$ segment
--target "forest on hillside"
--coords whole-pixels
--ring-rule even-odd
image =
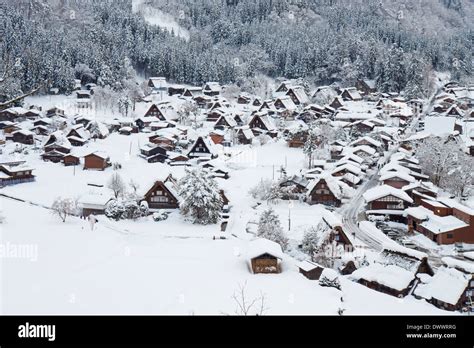
[[[473,26],[474,2],[470,0],[421,0],[417,1],[395,0],[172,0],[147,0],[146,4],[174,17],[178,23],[190,33],[188,41],[157,26],[150,25],[140,14],[133,11],[132,0],[0,0],[0,73],[3,77],[0,86],[0,101],[36,88],[46,91],[54,87],[65,93],[71,91],[77,78],[85,82],[93,82],[116,89],[123,89],[136,73],[145,76],[163,76],[176,83],[200,84],[206,81],[237,84],[245,90],[255,85],[262,76],[293,78],[303,78],[308,84],[320,85],[338,82],[344,85],[353,84],[357,78],[375,79],[380,90],[398,92],[404,90],[408,96],[418,97],[424,94],[434,71],[450,72],[452,78],[469,82],[472,78]]]

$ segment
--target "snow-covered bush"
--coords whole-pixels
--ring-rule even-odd
[[[125,208],[121,201],[119,201],[115,199],[108,202],[105,209],[105,214],[108,218],[116,220],[118,220],[122,219],[123,213],[124,215]]]
[[[260,145],[264,145],[270,142],[272,139],[271,137],[265,134],[261,134],[255,138]]]
[[[341,286],[337,272],[331,269],[325,268],[327,269],[324,269],[320,277],[319,281],[319,285],[326,287],[332,287],[341,290]]]
[[[324,245],[328,237],[329,227],[323,222],[316,226],[312,226],[305,231],[302,242],[302,251],[314,258],[316,254],[321,253],[323,250]]]
[[[216,181],[200,168],[195,168],[188,171],[179,183],[179,191],[178,193],[181,198],[180,210],[181,214],[191,219],[192,223],[203,224],[215,224],[221,219],[221,212],[223,204],[218,185]]]
[[[115,220],[128,219],[137,219],[144,216],[147,216],[149,213],[148,204],[138,204],[136,200],[123,200],[113,199],[106,205],[105,214],[107,217]]]
[[[271,207],[263,212],[260,218],[257,231],[257,236],[263,238],[273,241],[279,244],[284,251],[288,246],[288,239],[285,235],[278,216]]]
[[[77,213],[77,202],[70,198],[57,197],[59,198],[56,198],[52,205],[51,210],[53,214],[57,216],[58,216],[64,223],[69,215],[73,215]]]
[[[169,214],[168,212],[162,210],[158,210],[160,211],[154,213],[153,216],[153,220],[157,222],[166,220],[168,218]]]
[[[279,184],[268,179],[263,179],[256,185],[250,189],[249,193],[253,198],[266,201],[273,203],[279,199],[281,199],[283,195],[283,191],[280,187]]]

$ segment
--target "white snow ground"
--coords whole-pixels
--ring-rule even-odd
[[[346,279],[342,279],[343,293],[331,288],[324,288],[298,274],[295,260],[288,257],[283,262],[283,272],[278,275],[251,275],[244,257],[247,241],[234,238],[226,240],[211,240],[215,227],[201,227],[185,224],[177,214],[170,217],[171,221],[157,223],[150,221],[123,223],[121,230],[128,229],[132,233],[120,233],[99,223],[92,232],[87,222],[73,217],[64,224],[44,209],[1,198],[2,208],[7,219],[1,231],[2,243],[17,246],[28,244],[37,245],[37,259],[7,257],[2,260],[2,314],[233,314],[237,307],[231,297],[240,284],[247,282],[248,298],[258,297],[262,291],[266,296],[267,314],[336,314],[339,307],[346,308],[346,314],[446,314],[427,303],[410,297],[402,300],[376,292]],[[342,294],[345,303],[339,302]]]

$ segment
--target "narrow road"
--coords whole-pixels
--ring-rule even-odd
[[[397,152],[400,146],[401,141],[398,141],[391,149],[385,153],[382,165],[377,165],[374,172],[358,190],[350,202],[345,205],[340,211],[343,217],[343,226],[344,230],[355,238],[356,244],[361,242],[367,246],[379,252],[383,247],[379,241],[375,239],[369,234],[359,228],[358,222],[365,220],[365,216],[362,212],[364,204],[363,194],[368,190],[378,184],[378,180],[381,168],[383,167],[383,164],[388,162],[393,154]],[[403,140],[411,136],[416,129],[420,120],[426,116],[432,108],[436,96],[440,92],[441,88],[440,86],[433,94],[430,98],[422,114],[415,118],[412,122],[406,129]]]

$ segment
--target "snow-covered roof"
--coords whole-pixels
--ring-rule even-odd
[[[282,259],[284,255],[283,254],[281,246],[277,243],[264,238],[261,238],[250,241],[248,246],[247,257],[251,259],[258,257],[265,254],[269,254],[277,258]]]
[[[471,216],[474,216],[474,209],[473,209],[458,202],[456,200],[444,197],[445,198],[439,198],[438,200],[442,203],[449,207],[454,208],[467,214]]]
[[[474,275],[474,263],[457,259],[450,257],[444,257],[443,256],[442,261],[446,266],[457,269],[462,272]]]
[[[434,276],[425,280],[426,284],[422,283],[418,285],[414,292],[416,295],[428,300],[435,299],[452,305],[456,305],[469,284],[471,277],[453,268],[442,267],[437,270]]]
[[[399,178],[406,181],[410,183],[412,183],[416,181],[415,178],[405,172],[388,171],[379,178],[379,181],[383,181],[395,178]]]
[[[325,268],[316,263],[309,260],[305,260],[301,262],[298,265],[299,268],[306,272],[308,272],[317,268],[323,268],[323,269]]]
[[[35,134],[32,131],[24,129],[20,129],[18,130],[17,130],[13,132],[12,131],[12,135],[19,134],[21,134],[25,136],[31,136]]]
[[[313,181],[308,184],[307,189],[307,195],[310,196],[313,190],[319,182],[321,180],[325,180],[327,185],[329,189],[332,193],[337,199],[341,199],[345,197],[351,197],[355,191],[345,183],[334,177],[326,174],[316,177]]]
[[[388,185],[382,185],[373,188],[367,191],[362,195],[367,202],[371,202],[390,195],[398,198],[409,203],[413,203],[412,198],[402,190],[393,187]]]
[[[333,228],[338,227],[342,227],[343,223],[342,222],[342,216],[335,212],[332,212],[326,209],[323,212],[323,218],[326,223]]]
[[[369,136],[365,136],[356,140],[351,143],[351,146],[356,145],[360,143],[367,142],[372,145],[376,147],[381,147],[382,145],[382,143],[376,140]]]
[[[456,118],[452,117],[438,116],[427,116],[424,120],[425,122],[424,131],[435,136],[439,136],[451,134],[454,130]]]
[[[104,159],[104,160],[109,158],[109,155],[104,151],[95,151],[93,152],[92,152],[85,156],[87,156],[94,155],[103,159]]]
[[[295,87],[291,87],[287,94],[292,90],[296,97],[300,102],[300,103],[305,104],[309,102],[310,101],[303,87],[301,86],[293,86]]]
[[[385,265],[378,263],[373,263],[366,267],[360,268],[353,272],[349,277],[350,279],[357,280],[363,279],[367,281],[376,282],[379,284],[386,286],[397,291],[401,291],[407,288],[414,279],[414,274],[406,269],[393,265]]]
[[[85,194],[80,197],[78,201],[79,205],[83,208],[92,208],[99,207],[104,208],[107,203],[113,198],[112,194],[107,195],[97,194]]]
[[[443,233],[468,226],[465,222],[459,219],[452,215],[444,216],[439,216],[430,210],[422,206],[416,207],[410,207],[405,210],[405,214],[413,217],[419,220],[423,220],[420,225],[431,232],[435,234]]]
[[[297,107],[293,101],[289,96],[283,96],[276,99],[275,102],[280,101],[283,105],[285,109],[290,110],[295,110]]]
[[[428,256],[426,253],[422,252],[409,248],[403,246],[397,243],[384,243],[383,248],[384,251],[400,253],[400,254],[404,254],[412,258],[416,259],[420,261],[427,258]]]
[[[332,170],[331,173],[333,175],[339,172],[344,170],[351,173],[355,175],[359,175],[362,174],[362,169],[354,164],[347,162],[343,163],[342,161],[343,164],[342,165],[336,164],[338,166]]]
[[[8,112],[17,115],[22,115],[28,112],[29,110],[22,107],[12,107],[2,111],[3,112]]]
[[[368,154],[369,155],[375,155],[377,151],[372,147],[365,145],[361,145],[354,147],[350,147],[346,148],[343,152],[343,154],[351,153],[364,152]]]

